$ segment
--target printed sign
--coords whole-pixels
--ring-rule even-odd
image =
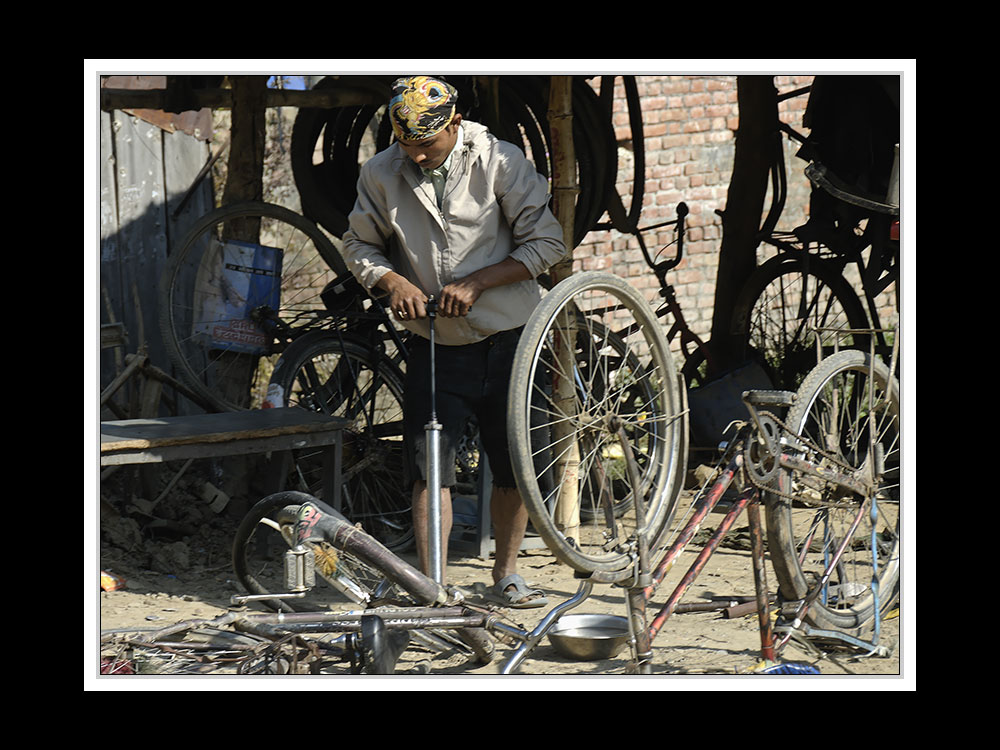
[[[209,348],[259,355],[266,353],[271,338],[252,321],[251,312],[262,305],[279,310],[282,251],[277,248],[230,240],[222,243],[214,241],[202,261],[195,284],[195,301],[194,334],[206,343]]]

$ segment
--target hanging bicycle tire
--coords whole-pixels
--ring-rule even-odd
[[[746,342],[746,359],[755,361],[763,367],[775,388],[794,391],[817,362],[817,350],[813,332],[817,329],[830,329],[863,331],[869,329],[869,322],[858,295],[843,276],[839,265],[813,255],[783,255],[772,257],[753,272],[741,290],[734,309],[732,331]],[[834,342],[841,347],[866,348],[870,337],[865,333],[839,334],[827,330],[820,333],[824,342],[824,353],[830,352]]]
[[[361,164],[392,144],[391,128],[384,114],[393,76],[342,76],[326,78],[317,83],[315,88],[341,91],[362,103],[329,109],[301,108],[293,126],[291,153],[293,174],[305,215],[339,238],[346,232],[348,217],[356,199],[356,186]],[[543,176],[551,177],[551,147],[548,123],[548,76],[499,76],[496,115],[492,115],[475,75],[446,77],[459,91],[459,110],[466,118],[487,124],[497,137],[519,145]],[[613,191],[617,168],[617,147],[611,122],[602,109],[598,96],[583,77],[577,76],[573,83],[574,137],[580,192],[576,204],[574,233],[577,244],[594,227],[607,207],[609,191]]]
[[[346,270],[332,242],[312,221],[282,206],[259,202],[246,202],[217,208],[197,220],[172,250],[162,277],[159,292],[159,321],[165,348],[181,379],[220,412],[260,407],[263,402],[270,374],[284,346],[303,332],[324,325],[325,309],[320,295],[325,285]]]
[[[525,326],[514,361],[509,398],[508,435],[517,482],[533,524],[556,557],[580,573],[628,576],[635,561],[634,535],[642,528],[651,544],[672,519],[683,480],[686,461],[686,419],[673,360],[656,317],[645,299],[622,279],[602,272],[584,272],[562,281],[545,296]],[[614,336],[616,329],[629,335]]]
[[[852,525],[866,498],[807,471],[779,470],[777,492],[765,495],[769,550],[782,597],[790,601],[803,600],[822,584],[818,599],[810,606],[805,619],[819,629],[857,630],[872,621],[877,607],[883,612],[895,600],[900,574],[900,471],[901,433],[899,403],[899,384],[881,360],[859,350],[844,350],[823,360],[803,381],[786,420],[789,429],[804,440],[807,458],[828,470],[862,477],[874,476],[874,513],[866,509],[857,528]],[[843,546],[845,552],[827,582],[822,576],[833,554]]]
[[[338,238],[347,230],[347,219],[356,199],[356,185],[362,163],[392,143],[388,119],[381,117],[390,95],[391,76],[345,76],[324,78],[315,84],[314,89],[343,91],[354,95],[361,103],[355,105],[325,109],[317,108],[300,108],[294,121],[291,141],[290,156],[294,179],[304,214]]]

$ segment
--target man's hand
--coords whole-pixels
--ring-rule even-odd
[[[523,264],[511,257],[475,272],[444,287],[438,299],[438,314],[443,317],[462,317],[467,315],[476,301],[485,290],[519,281],[530,279],[531,275]],[[427,317],[426,305],[428,298],[420,289],[398,273],[389,271],[375,284],[389,295],[389,306],[399,320],[412,320]]]
[[[399,274],[390,271],[382,277],[376,285],[388,293],[389,297],[389,307],[399,320],[413,320],[427,316],[426,308],[427,296],[416,286]]]
[[[477,282],[475,276],[470,276],[447,285],[441,291],[438,308],[439,314],[443,317],[461,317],[467,315],[472,306],[482,293],[483,289]]]
[[[512,258],[508,258],[498,263],[484,268],[449,284],[442,289],[439,301],[439,313],[444,317],[459,317],[467,315],[478,298],[485,290],[524,280],[530,279],[531,275],[523,264]]]

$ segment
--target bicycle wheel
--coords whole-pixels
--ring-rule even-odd
[[[374,351],[371,344],[334,330],[310,332],[289,346],[276,365],[269,384],[273,398],[286,407],[306,409],[349,420],[350,426],[344,430],[340,512],[393,551],[405,549],[413,543],[411,493],[406,484],[403,434],[403,378],[398,368],[389,358]],[[322,498],[322,452],[304,449],[293,452],[290,487]]]
[[[283,347],[300,333],[323,323],[324,308],[320,294],[325,285],[346,269],[331,241],[310,220],[280,206],[253,201],[217,208],[196,221],[173,250],[161,280],[159,304],[161,333],[169,356],[183,381],[219,411],[259,408],[263,400],[270,373]]]
[[[304,497],[296,493],[282,492],[265,498],[254,505],[242,520],[235,534],[232,551],[232,562],[237,579],[249,594],[259,595],[287,592],[285,577],[285,552],[296,545],[295,522],[281,513],[283,508]],[[310,591],[303,598],[261,600],[265,605],[276,611],[315,611],[327,609],[332,603],[351,602],[368,607],[400,598],[400,591],[387,583],[384,575],[368,563],[322,542],[309,543],[314,555],[316,578],[328,584]],[[343,518],[334,509],[324,506],[325,512]]]
[[[653,312],[643,297],[624,281],[607,273],[585,272],[561,282],[546,295],[526,325],[515,357],[510,388],[508,430],[512,461],[519,488],[534,526],[558,559],[582,574],[601,573],[611,577],[630,575],[634,546],[633,535],[642,528],[652,544],[673,516],[684,472],[686,416],[682,412],[678,381],[669,349]],[[640,516],[634,511],[636,497],[645,510]],[[635,458],[630,472],[629,451]]]
[[[841,274],[839,267],[816,257],[779,255],[767,261],[752,274],[741,291],[734,310],[733,333],[742,336],[748,349],[747,356],[757,360],[769,375],[775,388],[794,391],[817,362],[816,344],[811,334],[814,329],[869,329],[868,319],[857,294]],[[862,334],[840,335],[824,331],[822,340],[862,349],[868,345],[868,336]]]
[[[366,605],[432,606],[450,604],[450,595],[446,589],[397,556],[377,540],[310,495],[294,491],[285,491],[266,497],[257,504],[241,525],[234,547],[234,568],[246,556],[251,540],[250,534],[258,524],[253,519],[270,518],[281,531],[286,545],[306,544],[314,551],[317,574],[339,589],[335,578],[350,578],[358,589],[368,589],[373,595]],[[472,652],[480,663],[488,663],[494,656],[493,642],[482,628],[459,628],[454,633]],[[245,587],[262,585],[258,576],[253,576],[244,583]],[[288,601],[282,601],[279,606],[288,607]],[[275,593],[268,589],[260,593]]]
[[[843,543],[847,545],[842,557],[806,618],[817,628],[850,630],[860,628],[874,617],[876,598],[882,610],[893,602],[900,574],[900,445],[899,384],[882,361],[862,351],[846,350],[823,360],[802,383],[787,419],[788,427],[805,441],[804,458],[825,468],[862,478],[872,472],[877,480],[874,494],[875,516],[866,511],[855,531],[850,528],[865,498],[811,472],[782,470],[778,475],[778,492],[766,496],[766,517],[772,562],[784,599],[802,600],[818,585],[831,557]]]

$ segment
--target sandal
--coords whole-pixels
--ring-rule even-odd
[[[544,606],[549,602],[541,590],[529,588],[523,578],[517,574],[511,574],[498,582],[484,594],[487,599],[503,606],[519,609],[535,608]],[[511,591],[506,590],[511,586],[515,587]]]

